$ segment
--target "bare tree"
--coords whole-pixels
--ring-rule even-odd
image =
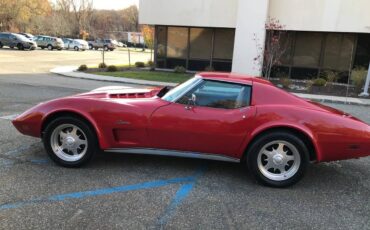
[[[279,20],[271,18],[269,18],[265,25],[266,31],[266,35],[265,44],[261,44],[256,35],[254,37],[259,55],[253,59],[258,66],[262,66],[262,72],[264,77],[268,79],[270,78],[272,68],[277,65],[281,63],[281,59],[287,50],[289,40],[287,31],[285,30],[285,26],[280,24]]]
[[[90,30],[91,23],[92,19],[93,9],[93,0],[57,0],[55,10],[60,12],[63,16],[66,22],[68,22],[72,28],[74,36],[77,36],[86,32]]]

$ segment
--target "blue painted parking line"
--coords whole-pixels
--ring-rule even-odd
[[[206,165],[204,165],[200,168],[199,168],[193,177],[193,180],[189,183],[183,185],[179,188],[171,202],[162,215],[159,219],[157,223],[158,228],[160,229],[165,225],[166,225],[168,221],[174,214],[178,206],[185,200],[192,190],[198,178],[204,173],[206,169]]]
[[[93,190],[79,192],[60,194],[54,195],[47,197],[43,197],[30,200],[5,204],[0,205],[0,211],[3,210],[12,209],[34,204],[38,203],[49,202],[63,201],[75,199],[81,199],[89,197],[99,196],[112,194],[117,193],[121,193],[138,190],[148,189],[161,187],[166,186],[173,184],[190,183],[194,183],[197,178],[200,174],[198,170],[193,176],[185,177],[175,178],[164,180],[159,180],[131,185],[127,185],[115,187],[104,188]],[[184,198],[183,194],[187,191],[183,191],[178,194],[177,193],[175,197],[177,201],[174,203],[178,204]]]
[[[32,159],[28,161],[35,164],[46,164],[50,162],[50,160],[48,159]]]
[[[164,226],[173,215],[176,209],[189,194],[193,188],[194,186],[194,182],[186,184],[185,184],[181,186],[170,203],[170,204],[166,209],[163,215],[159,218],[158,225],[159,226],[161,227]]]

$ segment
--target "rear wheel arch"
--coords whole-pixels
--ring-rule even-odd
[[[101,146],[99,133],[98,128],[93,122],[85,116],[79,113],[70,111],[57,111],[47,115],[43,120],[41,128],[41,138],[43,137],[46,127],[53,121],[58,118],[63,117],[73,117],[81,120],[85,122],[86,122],[87,126],[88,124],[93,131],[94,129],[95,134],[98,139],[98,143],[99,147]]]
[[[318,153],[314,143],[311,137],[305,132],[299,129],[286,126],[278,126],[280,127],[276,127],[265,129],[261,131],[254,135],[250,141],[248,143],[243,154],[242,161],[246,161],[247,157],[247,154],[253,143],[261,137],[270,133],[277,132],[285,132],[290,133],[296,136],[303,141],[307,148],[309,152],[309,160],[312,161],[317,161],[318,159]]]

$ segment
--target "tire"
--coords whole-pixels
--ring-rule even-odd
[[[93,48],[93,47],[90,43],[89,45],[89,49],[92,50]]]
[[[110,51],[114,51],[114,49],[110,49]]]
[[[0,41],[0,48],[3,48],[3,45]]]
[[[103,50],[104,48],[104,51],[108,51],[109,50],[107,46],[104,46]]]
[[[79,51],[79,47],[75,46],[74,49],[75,51]]]
[[[51,51],[52,49],[53,51],[53,46],[49,44],[48,46],[47,44],[47,49]]]
[[[97,50],[100,48],[96,47],[93,49]]]
[[[258,182],[271,187],[281,188],[290,186],[298,182],[303,176],[306,170],[309,160],[309,155],[307,147],[302,140],[295,135],[289,132],[281,131],[283,132],[271,132],[260,137],[252,143],[247,153],[247,164],[250,171]]]
[[[17,44],[18,51],[19,50],[24,50],[24,48],[23,44],[19,44],[21,43]]]
[[[85,121],[79,118],[71,116],[64,116],[55,119],[48,124],[43,135],[43,141],[46,151],[51,159],[57,164],[64,167],[80,167],[89,162],[98,149],[98,141],[94,129]]]

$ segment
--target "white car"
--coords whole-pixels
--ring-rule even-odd
[[[82,50],[83,51],[88,50],[89,48],[88,42],[84,40],[80,39],[75,39],[71,41],[67,44],[65,44],[65,48],[68,49],[72,49],[76,51]]]

